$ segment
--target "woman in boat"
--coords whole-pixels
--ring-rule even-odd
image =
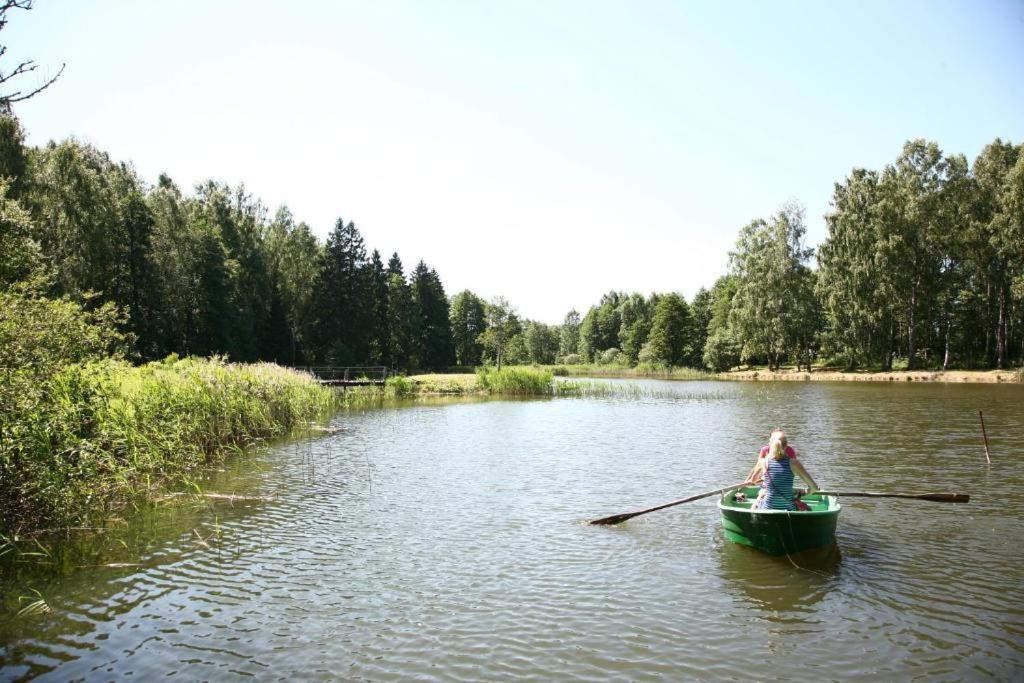
[[[799,501],[795,500],[793,490],[794,474],[800,476],[809,486],[808,492],[815,492],[819,487],[803,466],[795,457],[795,452],[790,456],[785,433],[777,429],[771,435],[771,439],[766,452],[758,461],[748,478],[746,483],[754,483],[763,478],[763,485],[757,499],[752,507],[758,509],[800,510]]]
[[[793,447],[789,445],[785,432],[780,428],[776,427],[770,432],[769,439],[769,443],[761,447],[758,457],[758,461],[748,474],[747,480],[758,484],[760,480],[759,467],[764,457],[768,454],[771,440],[777,435],[780,436],[786,455],[792,460],[797,459],[797,453]]]

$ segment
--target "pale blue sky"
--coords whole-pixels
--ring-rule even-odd
[[[558,323],[571,306],[583,311],[609,289],[680,292],[689,297],[725,272],[728,253],[741,226],[793,199],[806,205],[810,244],[821,242],[833,185],[857,165],[876,169],[894,160],[906,138],[932,138],[947,152],[974,156],[995,137],[1024,141],[1024,2],[741,2],[694,4],[675,2],[334,2],[39,0],[31,13],[15,13],[4,35],[13,59],[29,56],[51,71],[67,61],[67,72],[51,90],[17,109],[34,145],[74,135],[132,163],[149,182],[165,171],[185,189],[208,177],[245,185],[274,210],[282,202],[323,237],[339,215],[356,222],[371,248],[398,250],[408,268],[422,258],[439,271],[449,294],[467,287],[488,298],[504,294],[527,317]]]

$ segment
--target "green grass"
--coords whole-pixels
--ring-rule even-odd
[[[417,393],[435,395],[463,395],[477,393],[482,391],[478,383],[476,375],[471,373],[461,374],[429,374],[417,375],[410,378],[416,389]]]
[[[347,408],[363,408],[376,407],[406,399],[428,396],[458,396],[482,394],[475,375],[471,374],[430,374],[407,377],[397,375],[388,378],[383,386],[374,385],[351,387],[344,389],[340,394],[341,404]]]
[[[479,386],[490,395],[511,396],[543,396],[552,394],[553,373],[549,370],[521,367],[505,367],[500,370],[487,367],[477,368],[476,375]]]
[[[311,376],[271,364],[234,365],[221,359],[171,359],[138,367],[120,360],[92,360],[56,368],[50,377],[35,377],[35,386],[18,396],[6,396],[0,447],[0,505],[4,511],[0,533],[8,534],[46,528],[95,525],[125,503],[189,481],[199,469],[260,440],[285,435],[336,408],[335,392],[319,385]]]
[[[478,368],[474,374],[429,374],[406,377],[396,376],[388,379],[383,386],[365,386],[346,389],[341,397],[345,407],[360,408],[382,405],[394,400],[421,397],[498,396],[552,396],[552,371],[526,367],[504,367],[499,371],[493,368]]]
[[[354,387],[344,390],[342,402],[348,408],[366,408],[400,404],[401,400],[432,397],[581,397],[585,398],[610,397],[639,399],[658,398],[673,400],[705,400],[722,398],[721,394],[710,392],[681,392],[671,389],[655,388],[629,383],[574,379],[554,380],[556,376],[563,377],[571,373],[571,367],[505,366],[500,371],[492,367],[477,368],[475,374],[434,374],[389,378],[383,387],[377,386]],[[703,379],[708,377],[707,373],[685,369],[677,369],[677,378]]]
[[[580,380],[573,379],[556,382],[554,386],[554,394],[563,397],[616,397],[643,398],[651,392],[638,385],[629,383],[614,383],[597,380]]]
[[[710,380],[715,378],[715,374],[704,370],[684,367],[667,367],[662,365],[647,363],[641,363],[634,367],[617,364],[580,364],[572,365],[540,366],[539,369],[549,369],[557,376],[588,377],[632,378],[644,378],[678,380]]]
[[[680,400],[684,401],[723,400],[729,398],[725,394],[718,392],[681,392],[670,388],[652,387],[626,382],[612,382],[597,380],[568,379],[554,383],[554,395],[561,397],[608,398]]]

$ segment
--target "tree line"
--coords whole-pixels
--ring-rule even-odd
[[[1020,147],[995,139],[970,166],[962,155],[945,156],[933,142],[909,141],[896,161],[880,171],[857,169],[835,186],[826,239],[816,251],[805,245],[804,211],[797,205],[786,205],[770,218],[754,220],[740,230],[726,274],[688,301],[681,294],[608,292],[583,315],[573,309],[558,326],[525,319],[501,296],[488,302],[468,289],[448,298],[438,273],[421,261],[408,273],[396,252],[387,259],[369,249],[354,222],[338,219],[324,242],[284,206],[273,214],[243,187],[208,181],[186,194],[165,174],[150,186],[130,166],[74,139],[29,149],[16,117],[0,115],[0,282],[7,286],[28,282],[51,297],[67,297],[93,307],[115,304],[140,361],[166,356],[223,354],[240,361],[268,360],[291,365],[383,365],[406,371],[508,363],[613,363],[630,366],[731,368],[742,363],[807,366],[822,362],[849,367],[1006,367],[1024,358],[1024,156]]]
[[[909,140],[896,160],[879,171],[858,168],[834,187],[831,211],[825,216],[828,233],[816,252],[806,246],[804,212],[798,205],[786,205],[770,218],[754,220],[741,229],[727,269],[710,290],[701,289],[690,303],[611,292],[589,310],[579,327],[576,353],[582,361],[681,364],[724,370],[746,362],[776,368],[785,362],[809,368],[815,363],[854,368],[1008,368],[1024,359],[1024,147],[997,139],[985,147],[971,165],[963,155],[945,155],[933,141]],[[676,325],[665,325],[668,306],[675,310]],[[565,328],[576,327],[575,311],[566,318]],[[576,332],[567,332],[567,351]]]
[[[346,365],[371,363],[406,368],[442,368],[452,361],[447,299],[438,273],[421,261],[408,274],[396,252],[385,265],[379,252],[369,252],[355,224],[339,219],[323,244],[284,207],[271,218],[265,206],[242,188],[206,181],[187,196],[166,175],[148,187],[129,164],[115,162],[95,147],[73,140],[27,149],[17,119],[0,117],[0,219],[4,227],[0,250],[0,277],[5,285],[35,278],[49,296],[70,298],[97,306],[110,301],[122,312],[121,326],[133,337],[137,358],[147,361],[174,353],[203,356],[221,353],[239,361],[269,360],[292,365],[323,363]]]

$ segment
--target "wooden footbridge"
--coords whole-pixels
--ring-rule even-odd
[[[390,370],[385,366],[309,366],[302,369],[315,376],[321,384],[346,387],[355,386],[382,385],[386,380]]]

